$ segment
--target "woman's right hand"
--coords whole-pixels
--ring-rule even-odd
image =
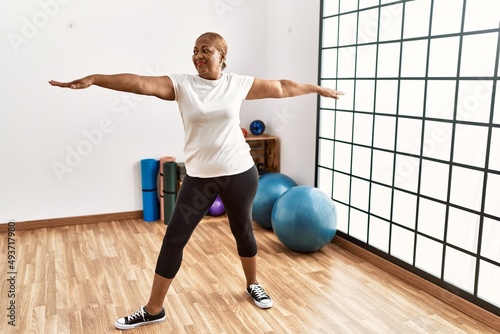
[[[52,80],[48,81],[50,85],[59,87],[75,89],[82,89],[87,88],[94,84],[94,81],[92,76],[89,76],[69,82],[65,83]]]

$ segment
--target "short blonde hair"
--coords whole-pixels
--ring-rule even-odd
[[[199,36],[198,39],[203,38],[201,37],[206,37],[211,40],[214,44],[216,48],[222,56],[222,63],[221,67],[223,71],[226,67],[226,63],[225,63],[227,52],[228,47],[226,42],[224,38],[220,35],[214,32],[206,32]]]

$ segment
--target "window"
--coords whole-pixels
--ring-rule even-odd
[[[396,1],[364,0],[352,1],[322,0],[319,83],[344,91],[346,95],[338,101],[320,98],[318,108],[318,146],[316,186],[330,194],[338,208],[338,235],[355,241],[439,285],[496,314],[500,314],[500,287],[497,283],[500,279],[500,141],[499,41],[500,2],[496,0],[440,0]]]

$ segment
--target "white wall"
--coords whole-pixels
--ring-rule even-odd
[[[293,2],[295,9],[288,11],[291,2],[286,0],[279,0],[268,3],[266,70],[268,76],[274,78],[286,78],[309,83],[318,83],[319,15],[320,10],[319,1],[303,1]],[[272,111],[272,115],[268,122],[271,132],[279,136],[282,141],[282,172],[288,175],[301,185],[314,185],[317,100],[316,94],[289,99],[275,100],[268,101],[267,110]]]
[[[0,111],[0,222],[44,219],[129,211],[142,210],[139,160],[146,158],[157,158],[164,155],[174,155],[182,162],[182,127],[175,103],[125,94],[95,87],[82,91],[63,90],[47,85],[50,79],[67,81],[93,73],[114,73],[127,72],[158,75],[184,72],[195,73],[191,61],[191,51],[195,38],[205,31],[217,31],[227,39],[229,46],[227,71],[269,78],[286,78],[316,83],[317,79],[317,47],[319,31],[319,1],[297,0],[291,4],[281,0],[217,0],[213,1],[199,0],[182,1],[166,0],[110,0],[106,1],[88,0],[26,0],[21,2],[1,2],[0,7],[0,48],[2,56],[0,89],[3,107]],[[246,101],[243,106],[242,125],[247,127],[252,120],[260,118],[268,125],[268,132],[282,137],[282,170],[302,184],[312,184],[314,179],[314,149],[316,97],[310,96],[284,100]]]

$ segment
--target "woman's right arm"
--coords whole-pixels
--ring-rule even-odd
[[[137,94],[154,96],[166,100],[175,100],[175,94],[172,81],[168,76],[141,76],[133,74],[120,74],[110,75],[94,74],[71,82],[63,83],[52,80],[48,82],[53,86],[75,89],[82,89],[87,88],[93,85],[114,90],[128,92]]]

